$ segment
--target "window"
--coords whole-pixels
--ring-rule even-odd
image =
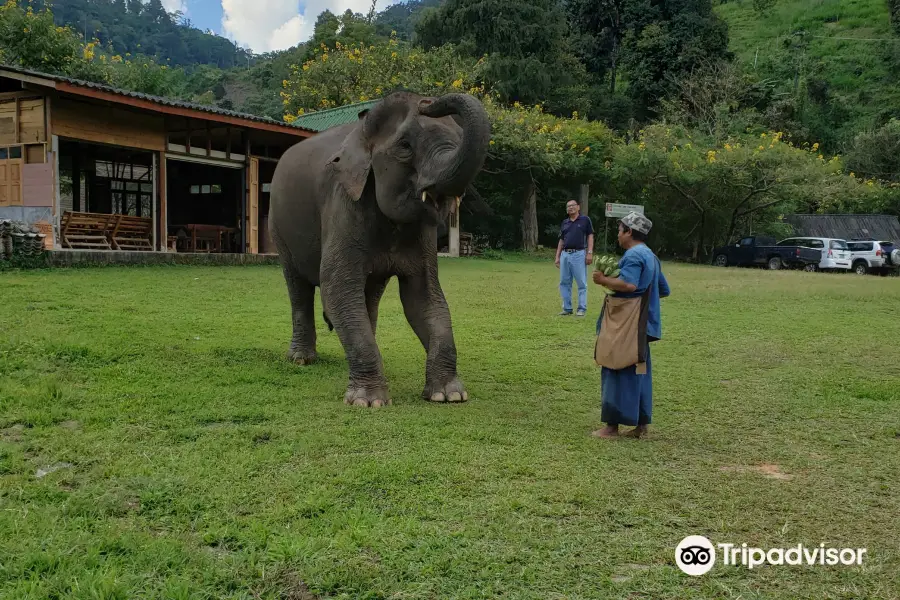
[[[743,246],[751,246],[753,243],[753,238],[748,237],[741,240],[740,241],[740,245]]]
[[[264,193],[268,193],[270,192],[271,184],[269,183],[264,183],[263,185],[262,183],[261,191]]]
[[[220,194],[222,191],[222,186],[219,184],[212,184],[210,185],[194,185],[190,186],[190,194]]]
[[[797,240],[795,239],[786,239],[779,242],[778,241],[777,246],[793,246],[797,245]]]
[[[830,245],[830,249],[835,250],[848,250],[848,246],[846,242],[842,240],[831,240]]]
[[[856,252],[865,251],[873,251],[873,244],[870,242],[854,242],[852,243],[848,243],[848,248],[852,251],[858,251]]]
[[[0,160],[6,160],[8,157],[8,149],[6,148],[0,148]]]
[[[9,157],[12,159],[18,159],[22,158],[22,146],[13,146],[9,148]]]

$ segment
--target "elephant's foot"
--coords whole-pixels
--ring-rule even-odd
[[[315,350],[307,350],[291,347],[288,352],[287,357],[289,361],[299,365],[310,365],[317,361],[318,357]]]
[[[348,387],[344,399],[345,404],[353,406],[370,407],[374,408],[387,406],[392,404],[386,386],[375,386],[367,387],[352,383]]]
[[[455,378],[445,384],[435,384],[429,385],[427,384],[423,392],[423,398],[433,402],[449,402],[453,403],[466,402],[468,399],[468,394],[462,382]]]

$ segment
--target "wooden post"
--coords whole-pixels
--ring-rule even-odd
[[[191,132],[190,121],[188,118],[187,122],[186,141],[185,147],[186,149],[186,154],[191,154]]]
[[[156,187],[159,205],[158,215],[159,215],[159,235],[161,250],[168,250],[167,206],[167,186],[166,165],[167,161],[164,153],[159,153],[159,173],[158,182]]]
[[[80,152],[74,152],[71,158],[72,162],[72,173],[73,189],[72,193],[73,197],[73,211],[78,212],[82,211],[81,182]]]
[[[226,130],[227,141],[226,142],[226,159],[229,160],[231,159],[231,129],[229,126]]]
[[[150,214],[153,215],[153,245],[152,247],[155,251],[160,249],[159,241],[161,237],[164,241],[166,239],[160,235],[159,218],[159,177],[156,176],[156,167],[158,159],[161,153],[155,152],[151,155],[152,159],[150,170],[150,180],[153,186],[153,194],[150,201]],[[141,196],[139,192],[137,204],[139,208],[141,205]],[[134,173],[134,168],[132,165],[132,176]]]
[[[459,213],[459,207],[455,206],[452,210],[449,216],[448,240],[449,252],[451,257],[460,257],[460,236]]]
[[[248,228],[250,252],[252,254],[258,254],[259,250],[259,228],[258,224],[259,200],[259,161],[255,158],[250,158],[249,175],[248,181],[249,187],[249,230]]]
[[[15,133],[15,142],[18,143],[20,142],[20,104],[19,99],[17,96],[15,99],[14,125]]]

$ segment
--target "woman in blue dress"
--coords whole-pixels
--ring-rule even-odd
[[[649,290],[647,331],[646,374],[638,374],[635,366],[614,370],[603,367],[601,371],[601,421],[607,425],[592,434],[598,438],[618,438],[620,425],[635,427],[624,436],[639,438],[647,433],[652,413],[652,371],[649,343],[661,339],[660,298],[669,296],[670,289],[656,256],[645,244],[652,225],[651,221],[642,215],[632,212],[618,222],[618,243],[626,251],[619,263],[620,273],[617,278],[609,278],[599,271],[594,272],[593,281],[615,292],[616,297],[639,297]],[[597,324],[599,334],[603,311]]]

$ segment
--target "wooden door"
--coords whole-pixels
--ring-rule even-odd
[[[0,159],[0,206],[20,206],[23,204],[21,188],[22,159],[5,158],[7,159]]]
[[[248,181],[249,185],[249,245],[251,254],[258,254],[259,248],[259,163],[257,158],[250,158],[249,175]]]

